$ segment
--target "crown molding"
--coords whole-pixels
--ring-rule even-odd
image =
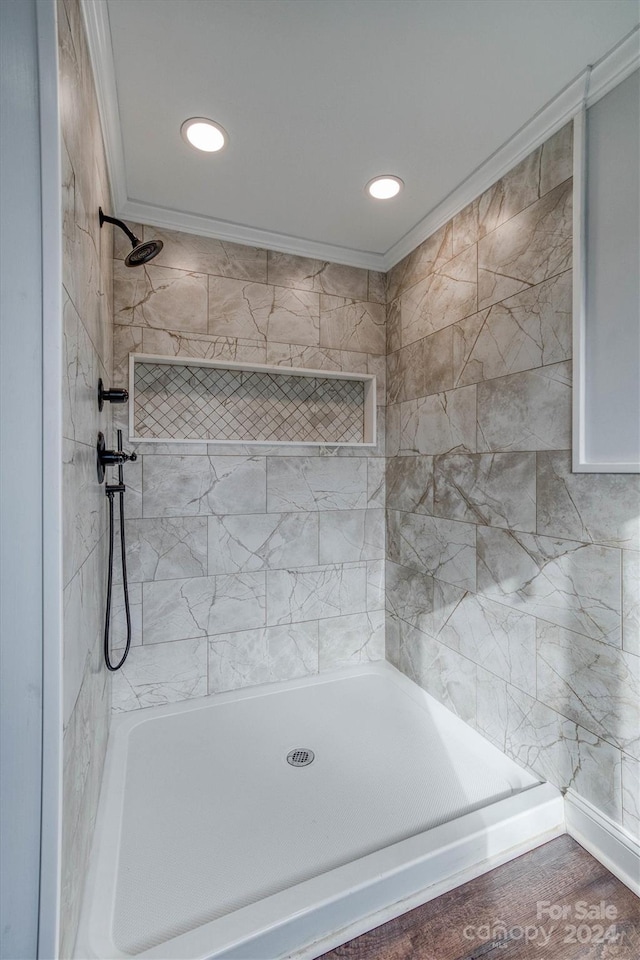
[[[156,206],[127,197],[125,166],[107,0],[81,0],[95,82],[115,214],[121,218],[156,226],[274,250],[384,272],[390,269],[574,117],[584,106],[588,80],[587,106],[591,106],[640,66],[640,26],[636,28],[591,68],[587,68],[563,89],[384,254],[360,250],[283,234],[209,217]]]
[[[387,268],[384,254],[358,250],[283,234],[196,214],[187,213],[127,199],[119,209],[117,214],[120,218],[161,228],[165,228],[268,249],[280,252],[384,272]]]

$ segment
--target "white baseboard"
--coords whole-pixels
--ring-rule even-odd
[[[614,875],[633,891],[636,895],[640,897],[640,841],[584,799],[569,790],[565,796],[565,815],[567,832]]]

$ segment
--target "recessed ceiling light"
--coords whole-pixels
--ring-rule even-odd
[[[207,152],[217,152],[224,147],[228,139],[226,132],[220,125],[206,118],[197,117],[186,120],[181,126],[181,133],[185,142],[199,150]]]
[[[366,190],[370,196],[376,199],[390,199],[396,196],[400,191],[404,185],[403,181],[399,178],[393,175],[385,175],[374,178],[366,184]]]

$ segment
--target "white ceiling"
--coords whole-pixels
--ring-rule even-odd
[[[148,222],[176,225],[188,213],[207,219],[205,232],[231,235],[224,225],[239,225],[259,243],[261,230],[282,236],[280,247],[309,253],[311,242],[345,248],[339,259],[362,263],[362,252],[383,256],[582,71],[609,52],[640,21],[638,0],[107,0],[126,181],[117,189],[126,212],[148,210]],[[223,125],[231,139],[219,155],[198,154],[180,139],[180,124],[190,116],[207,116]],[[362,191],[367,180],[380,173],[396,173],[407,185],[398,199],[384,203],[371,201]]]

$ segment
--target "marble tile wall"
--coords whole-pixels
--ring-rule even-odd
[[[63,331],[63,558],[64,580],[63,613],[63,766],[61,935],[59,957],[72,956],[98,798],[110,716],[110,682],[102,661],[101,638],[104,602],[106,547],[105,532],[106,510],[104,491],[96,482],[95,447],[98,429],[110,434],[109,410],[99,414],[96,399],[98,377],[110,383],[112,360],[112,266],[110,233],[99,230],[98,207],[110,210],[111,204],[94,87],[78,0],[60,0],[57,5],[59,48],[59,91],[61,118],[63,244],[62,285]]]
[[[567,126],[411,253],[388,274],[387,543],[387,658],[515,759],[562,788],[571,787],[627,829],[638,831],[640,696],[640,478],[634,475],[571,474],[571,334],[572,173],[571,128]]]
[[[133,645],[125,667],[113,677],[113,710],[124,711],[264,682],[295,678],[344,664],[384,658],[385,461],[384,457],[386,318],[384,276],[357,269],[134,224],[135,233],[162,238],[165,247],[155,260],[137,271],[125,267],[126,237],[114,236],[114,384],[127,386],[129,352],[135,352],[377,374],[379,442],[375,448],[352,448],[196,443],[137,444],[138,462],[127,465],[127,537],[134,628]],[[122,597],[118,587],[116,639],[123,643]],[[126,428],[122,411],[115,411],[116,423]]]

